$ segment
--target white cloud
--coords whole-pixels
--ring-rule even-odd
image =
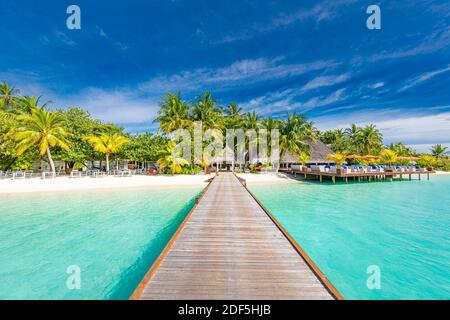
[[[374,83],[368,86],[371,89],[376,89],[384,86],[386,84],[383,82],[376,82],[378,83]]]
[[[407,80],[405,85],[397,91],[402,92],[411,88],[438,75],[450,71],[450,65],[445,68],[425,73],[419,76],[412,79]]]
[[[56,31],[55,34],[58,39],[63,43],[69,46],[75,46],[76,44],[76,42],[71,39],[70,38],[70,37],[63,32],[59,31]]]
[[[101,37],[105,39],[111,43],[114,46],[120,50],[125,51],[130,48],[129,47],[127,44],[126,44],[117,40],[107,33],[101,28],[100,27],[96,27],[96,33]]]
[[[237,61],[225,67],[213,69],[211,68],[202,68],[189,71],[183,71],[177,74],[166,76],[158,76],[144,83],[139,86],[140,90],[147,93],[158,93],[170,91],[193,91],[202,88],[209,88],[217,86],[221,89],[239,85],[243,83],[247,85],[259,82],[301,75],[311,71],[321,70],[335,66],[336,64],[330,61],[318,61],[302,64],[279,64],[279,58],[273,59],[260,58],[258,59]]]
[[[253,99],[240,105],[246,110],[254,110],[263,115],[282,112],[285,111],[292,111],[305,112],[313,109],[331,104],[345,99],[344,93],[347,88],[342,88],[326,96],[315,97],[310,99],[305,102],[299,100],[298,98],[303,92],[290,89],[279,91],[271,92],[265,95]]]
[[[344,94],[344,93],[346,89],[342,88],[338,90],[327,96],[321,97],[315,97],[302,104],[302,110],[300,111],[305,112],[311,110],[315,108],[325,106],[345,99]]]
[[[431,115],[426,113],[429,108],[422,109],[408,110],[390,110],[390,109],[376,110],[350,111],[346,114],[328,115],[312,118],[319,128],[323,130],[348,127],[351,123],[355,123],[361,126],[374,123],[383,134],[385,143],[401,141],[408,144],[421,144],[450,143],[450,112],[443,112]]]
[[[347,80],[351,77],[350,76],[347,72],[347,74],[337,75],[323,76],[319,76],[310,81],[304,86],[303,86],[301,90],[306,91],[315,89],[323,87],[332,86],[338,84]]]
[[[281,13],[274,17],[267,23],[261,23],[252,25],[252,27],[247,30],[239,30],[239,33],[226,35],[218,41],[211,43],[216,44],[230,43],[236,41],[252,39],[256,35],[262,34],[293,25],[299,22],[303,22],[311,20],[318,24],[323,21],[334,19],[338,15],[340,7],[355,3],[358,0],[334,0],[332,1],[323,1],[311,7],[302,9],[294,12],[285,13]]]
[[[108,91],[96,88],[89,88],[72,97],[60,99],[64,106],[79,106],[89,110],[92,116],[106,121],[121,124],[136,124],[150,122],[155,118],[158,108],[157,102],[153,99],[149,98],[138,97],[135,92],[127,90],[122,90]]]
[[[367,59],[372,62],[389,59],[394,59],[407,57],[419,55],[434,52],[447,47],[450,40],[450,27],[446,27],[441,29],[437,30],[430,35],[426,37],[417,45],[413,47],[405,48],[401,50],[395,51],[386,51],[376,54],[375,54]]]

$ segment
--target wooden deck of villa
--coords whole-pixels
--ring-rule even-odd
[[[311,178],[319,180],[321,182],[323,182],[324,178],[328,178],[334,183],[339,179],[346,182],[353,180],[354,181],[373,181],[392,180],[397,177],[400,180],[406,179],[411,180],[415,177],[419,180],[421,180],[422,176],[426,176],[429,181],[430,175],[436,172],[432,171],[398,172],[366,172],[338,173],[311,171],[306,172],[298,170],[288,169],[290,170],[282,170],[282,172],[293,174],[295,176],[299,175],[305,178]]]
[[[276,220],[233,173],[222,173],[210,183],[202,197],[187,217],[133,294],[130,299],[245,299],[339,299],[343,298],[307,255]]]

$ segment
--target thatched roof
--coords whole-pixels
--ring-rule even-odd
[[[332,149],[325,144],[319,140],[314,141],[308,141],[307,143],[311,149],[311,158],[310,163],[329,163],[332,161],[327,160],[327,155],[333,153]],[[281,156],[280,163],[298,163],[298,156],[292,154],[287,152]]]

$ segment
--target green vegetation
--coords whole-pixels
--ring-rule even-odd
[[[78,108],[58,109],[50,112],[48,103],[41,103],[40,97],[29,97],[20,95],[18,90],[0,82],[0,170],[31,170],[34,164],[43,161],[48,163],[52,171],[56,171],[54,161],[62,159],[65,163],[67,173],[85,167],[89,163],[101,160],[107,156],[107,167],[110,160],[126,160],[138,162],[157,161],[161,151],[167,144],[167,137],[147,133],[132,135],[125,132],[122,127],[95,119],[85,110]],[[105,138],[106,142],[102,148],[100,141],[95,142],[94,136],[102,141],[102,137],[110,137],[109,141]]]
[[[309,162],[311,158],[309,154],[305,152],[301,152],[299,155],[299,163],[303,165],[305,165]]]
[[[437,160],[434,156],[428,155],[424,155],[420,157],[419,164],[423,167],[427,168],[432,169],[436,166],[437,162]]]
[[[67,132],[65,129],[65,119],[60,114],[53,112],[49,112],[43,108],[35,108],[31,110],[31,114],[22,114],[17,116],[17,119],[21,125],[15,132],[16,150],[16,155],[20,156],[32,147],[34,146],[38,146],[39,154],[41,156],[47,154],[48,159],[52,172],[56,171],[50,148],[53,147],[59,147],[66,151],[70,149],[70,143],[66,140]]]
[[[374,125],[368,125],[364,127],[359,127],[352,123],[351,127],[344,130],[342,129],[331,130],[323,132],[320,136],[321,141],[331,146],[335,152],[340,152],[347,151],[353,154],[362,154],[367,155],[378,154],[383,148],[383,142],[382,135]]]
[[[444,157],[446,152],[447,152],[447,147],[444,147],[440,144],[435,144],[431,149],[431,151],[432,155],[438,158],[440,158]]]
[[[327,155],[327,159],[334,162],[340,168],[346,161],[348,154],[349,153],[343,152],[344,153],[338,152],[336,153]]]
[[[110,168],[109,163],[109,159],[110,155],[116,153],[126,144],[130,141],[129,139],[124,136],[117,134],[109,134],[103,133],[98,136],[92,135],[93,136],[88,136],[84,138],[87,142],[91,144],[95,151],[99,152],[105,155],[106,159],[106,171],[109,172]]]
[[[381,161],[382,163],[386,163],[390,165],[397,163],[398,159],[398,157],[396,153],[392,150],[388,149],[386,149],[381,152]]]
[[[400,142],[385,146],[382,135],[374,125],[359,127],[353,123],[349,128],[320,132],[304,115],[288,112],[284,118],[263,117],[255,112],[244,112],[235,102],[223,107],[209,92],[198,96],[192,101],[184,101],[180,94],[167,94],[161,98],[159,113],[154,121],[159,123],[158,134],[146,133],[132,135],[125,132],[122,127],[95,119],[87,111],[80,108],[73,108],[50,110],[49,104],[41,101],[40,97],[21,96],[18,90],[4,83],[0,83],[0,170],[30,170],[35,162],[46,161],[55,172],[54,160],[64,160],[66,173],[99,161],[106,160],[106,167],[109,171],[110,161],[125,160],[140,163],[151,161],[158,162],[163,172],[188,174],[197,173],[202,169],[206,172],[210,171],[213,160],[205,157],[193,164],[185,163],[180,157],[172,155],[173,143],[169,143],[173,132],[178,129],[186,129],[193,133],[195,121],[202,121],[202,130],[215,129],[210,142],[216,140],[219,132],[225,137],[226,129],[265,129],[269,132],[274,129],[279,130],[279,146],[281,154],[288,152],[297,157],[302,164],[309,162],[311,151],[308,142],[319,140],[331,146],[336,154],[328,156],[339,165],[345,162],[366,164],[379,162],[407,164],[411,162],[404,157],[421,157],[420,163],[424,166],[442,170],[450,170],[450,162],[446,148],[439,144],[432,147],[430,155],[417,154],[414,150]],[[236,144],[235,151],[255,143],[258,137],[247,136],[242,145]],[[379,160],[373,157],[348,159],[349,154],[360,155],[383,156]],[[256,170],[256,168],[240,162],[238,170],[242,171],[245,167]],[[271,140],[269,134],[268,148],[270,157]],[[204,140],[203,147],[208,144]],[[270,167],[265,163],[264,168]]]
[[[171,174],[176,174],[182,172],[183,166],[189,165],[189,163],[186,159],[182,158],[181,150],[180,148],[179,153],[174,153],[175,147],[175,141],[168,141],[167,149],[162,152],[162,157],[158,160],[158,164],[162,170],[167,168]]]

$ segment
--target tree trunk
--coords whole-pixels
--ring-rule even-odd
[[[110,170],[109,169],[109,155],[107,152],[106,157],[106,172],[110,173],[109,172]]]
[[[17,160],[18,158],[16,157],[14,158],[13,158],[11,162],[5,167],[5,171],[8,171],[14,164]]]
[[[74,167],[76,163],[71,161],[72,162],[67,162],[65,163],[66,165],[66,169],[65,167],[66,171],[65,169],[66,174],[70,174],[70,172],[72,172]]]
[[[47,147],[47,154],[48,158],[52,173],[54,173],[55,175],[56,171],[54,161],[53,161],[49,147]]]

